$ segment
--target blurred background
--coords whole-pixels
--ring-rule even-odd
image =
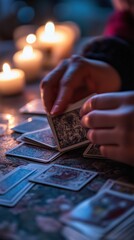
[[[68,21],[72,21],[76,23],[79,27],[81,31],[81,36],[95,36],[101,34],[103,30],[106,21],[109,16],[113,10],[112,5],[110,0],[20,0],[0,0],[0,39],[5,40],[12,39],[14,30],[17,26],[31,24],[38,25],[45,24],[46,21],[50,20],[58,22]]]

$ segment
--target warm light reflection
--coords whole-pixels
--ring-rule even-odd
[[[30,122],[32,121],[32,118],[28,118],[27,121]]]
[[[30,34],[26,37],[26,41],[28,44],[32,44],[36,42],[36,38],[35,34]]]
[[[3,128],[4,131],[8,129],[9,128],[10,129],[16,125],[15,118],[13,115],[9,114],[0,114],[0,123]]]
[[[9,64],[8,63],[4,63],[2,67],[4,73],[9,73],[11,69]]]
[[[33,54],[33,48],[30,46],[26,46],[23,48],[22,57],[25,58],[31,58],[31,57]]]

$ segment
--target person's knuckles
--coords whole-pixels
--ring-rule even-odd
[[[88,128],[94,128],[95,126],[95,118],[96,118],[94,113],[90,112],[92,113],[89,113],[83,116],[81,120],[83,126],[87,127]]]
[[[127,130],[132,129],[134,129],[134,106],[128,105],[129,106],[124,106],[119,109],[116,110],[118,110],[116,118],[118,122],[118,125]]]
[[[75,66],[79,68],[79,70],[84,70],[88,71],[89,69],[89,65],[90,65],[88,60],[84,57],[80,55],[72,55],[71,59],[70,60],[70,64]]]
[[[97,144],[98,144],[99,140],[99,137],[96,131],[97,130],[89,130],[87,133],[87,137],[92,143]]]

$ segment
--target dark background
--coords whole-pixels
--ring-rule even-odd
[[[110,0],[20,0],[22,1],[16,0],[0,0],[0,39],[11,39],[13,36],[13,32],[16,26],[27,24],[34,24],[38,25],[45,24],[46,21],[50,20],[62,22],[60,21],[73,21],[77,23],[80,27],[82,36],[89,36],[101,34],[103,30],[106,21],[110,14],[113,10],[112,5]]]

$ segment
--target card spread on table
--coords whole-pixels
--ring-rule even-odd
[[[94,234],[99,236],[107,232],[111,229],[129,216],[130,214],[134,209],[134,201],[130,198],[123,196],[122,196],[116,192],[117,193],[113,192],[106,190],[108,191],[103,191],[93,197],[90,198],[81,203],[77,206],[69,213],[66,214],[60,219],[64,222],[70,225],[74,223],[75,227],[81,228],[81,230],[88,236],[93,236]],[[80,226],[82,223],[81,227]],[[99,239],[101,238],[96,238]]]
[[[76,168],[69,167],[56,164],[54,164],[51,166],[45,171],[44,171],[37,176],[30,178],[30,181],[43,184],[48,185],[54,186],[66,189],[77,191],[79,190],[87,184],[90,180],[94,178],[97,174],[96,172],[83,170]]]
[[[31,187],[33,187],[34,184],[32,184],[25,179],[22,181],[14,187],[11,189],[6,193],[2,195],[0,195],[0,205],[10,206],[14,206],[26,193]]]
[[[17,167],[17,168],[0,178],[0,194],[3,194],[7,192],[16,185],[28,176],[33,172],[33,170],[27,169],[24,167]]]
[[[6,152],[6,155],[14,156],[23,158],[32,160],[33,161],[41,162],[46,163],[54,160],[62,154],[54,149],[46,149],[41,147],[35,146],[33,146],[29,144],[21,143],[16,147]]]
[[[20,112],[22,113],[37,114],[46,114],[46,111],[45,110],[41,99],[35,99],[31,101],[19,109]]]
[[[111,240],[110,239],[112,240],[113,239],[121,239],[119,240],[125,239],[129,240],[134,239],[134,230],[133,232],[134,226],[134,209],[131,214],[123,221],[108,233],[107,238],[107,239]]]
[[[29,177],[30,175],[33,176],[37,174],[43,170],[47,169],[49,166],[47,163],[45,166],[42,164],[29,164],[25,166],[23,166],[17,167],[17,168],[4,176],[0,179],[4,179],[6,182],[6,178],[7,176],[8,183],[7,185],[5,184],[6,188],[7,187],[6,192],[2,192],[2,194],[0,194],[0,205],[11,207],[15,206],[22,197],[35,185],[33,183],[29,182]],[[25,174],[25,178],[22,177],[23,173],[24,175],[24,171],[22,170],[26,170],[25,173],[27,171],[27,175]],[[9,185],[9,178],[11,175],[11,182]],[[12,175],[14,175],[14,179],[13,180]],[[14,173],[16,173],[17,176],[16,177]],[[18,171],[21,170],[22,172]],[[19,175],[20,176],[20,180],[19,177]],[[16,179],[16,183],[15,181]],[[16,169],[16,172],[15,171]],[[18,180],[19,179],[19,182]]]
[[[28,133],[23,134],[23,135],[16,140],[21,141],[28,142],[29,144],[32,143],[35,145],[37,144],[38,146],[47,147],[51,148],[56,149],[57,147],[52,131],[50,127],[48,128],[47,128],[35,131]]]
[[[87,99],[83,99],[83,100],[71,105],[67,110],[67,111],[60,115],[56,116],[53,116],[47,115],[50,126],[52,129],[58,148],[59,151],[64,152],[62,151],[67,151],[74,148],[81,146],[89,142],[86,137],[87,131],[81,124],[80,117],[80,109],[83,104],[86,100]]]
[[[118,181],[112,180],[113,179],[108,179],[104,184],[100,190],[101,191],[105,189],[110,189],[110,191],[118,192],[119,193],[123,195],[127,195],[133,198],[134,200],[134,185]]]
[[[91,158],[106,158],[102,156],[99,149],[99,145],[90,143],[86,149],[83,154],[84,157]]]
[[[33,131],[38,130],[49,127],[48,122],[46,117],[32,117],[30,118],[29,118],[25,121],[12,128],[12,130],[13,130],[20,133],[24,133]]]

